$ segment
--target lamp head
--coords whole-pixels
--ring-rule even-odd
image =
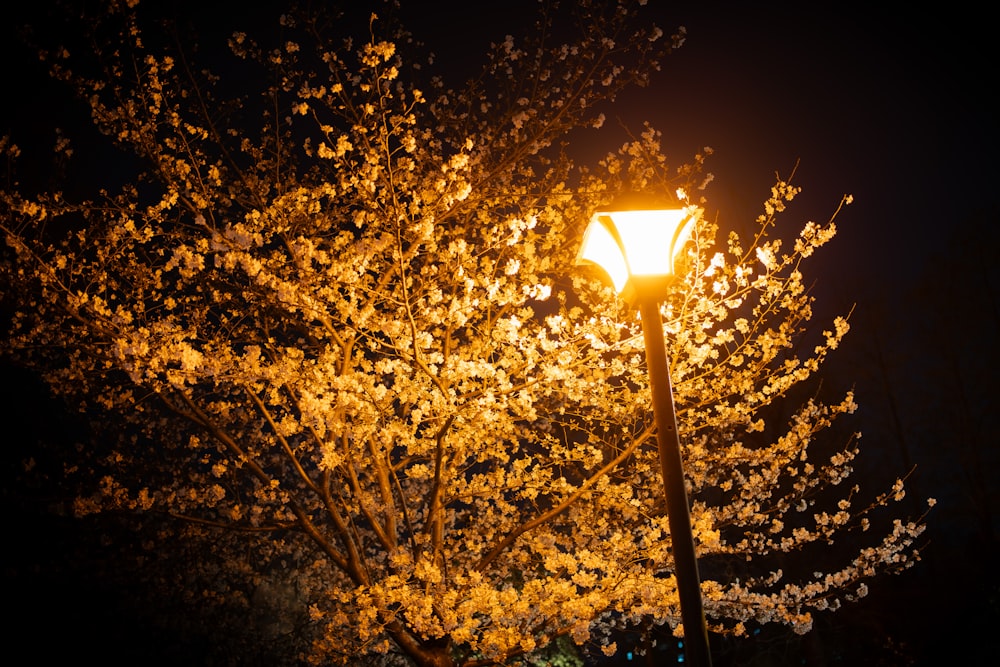
[[[697,215],[693,208],[671,208],[661,199],[645,195],[632,193],[614,200],[611,206],[595,212],[586,230],[576,263],[596,265],[608,274],[617,292],[632,305],[641,300],[660,297],[674,277],[674,263],[692,233]]]

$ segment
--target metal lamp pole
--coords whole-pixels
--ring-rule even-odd
[[[712,667],[708,641],[707,626],[703,610],[699,576],[684,480],[679,435],[677,430],[675,409],[658,300],[646,297],[639,302],[648,372],[652,397],[660,462],[665,492],[672,548],[684,630],[684,649],[687,664],[697,667]]]

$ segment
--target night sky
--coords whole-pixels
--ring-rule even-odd
[[[864,482],[885,485],[915,466],[909,481],[912,511],[921,512],[920,498],[935,496],[940,504],[929,514],[924,562],[900,577],[874,582],[871,599],[824,625],[825,632],[849,632],[851,627],[876,624],[901,647],[896,664],[982,664],[1000,649],[994,626],[1000,621],[1000,589],[997,585],[1000,449],[993,423],[1000,410],[997,389],[1000,287],[995,271],[998,257],[998,110],[992,52],[992,19],[965,3],[941,3],[927,10],[911,5],[892,11],[842,3],[650,2],[649,9],[668,35],[677,24],[687,27],[687,44],[668,59],[651,87],[625,95],[611,112],[636,130],[647,119],[664,132],[667,151],[682,163],[703,146],[712,146],[709,214],[718,211],[720,225],[752,223],[777,173],[787,177],[798,164],[794,182],[805,189],[783,217],[792,231],[808,219],[825,221],[845,193],[855,200],[838,218],[841,234],[805,268],[815,279],[819,318],[853,309],[850,340],[828,364],[826,383],[857,387]],[[518,27],[530,2],[496,3],[477,11],[471,2],[410,2],[414,33],[435,47],[441,63],[465,61]],[[11,33],[23,15],[3,24],[4,76],[0,133],[26,137],[65,122],[59,113],[81,109],[61,102],[34,76],[41,71]],[[46,571],[44,563],[58,562],[59,539],[33,535],[31,522],[14,520],[4,550],[22,554],[5,567],[5,578]],[[38,423],[25,417],[36,393],[8,367],[3,408],[11,452],[39,435]],[[598,137],[580,153],[598,156],[618,139]],[[50,585],[35,611],[48,607],[56,585]],[[217,27],[242,15],[212,14]],[[62,623],[40,617],[37,622],[54,630]],[[26,569],[26,562],[43,554],[45,562]],[[110,648],[104,658],[117,665],[117,652]],[[826,664],[812,656],[807,664]]]

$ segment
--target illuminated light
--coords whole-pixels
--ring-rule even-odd
[[[596,212],[587,227],[576,263],[597,266],[607,274],[615,288],[627,301],[631,301],[637,291],[643,291],[667,284],[674,273],[675,262],[692,233],[697,215],[691,208],[669,209],[628,209],[623,207],[619,210],[604,210]]]

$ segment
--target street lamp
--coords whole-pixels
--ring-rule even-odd
[[[674,277],[674,262],[692,233],[696,216],[692,209],[664,209],[632,196],[632,201],[616,200],[609,209],[596,212],[585,232],[577,263],[598,265],[610,276],[616,290],[626,302],[640,310],[649,379],[651,388],[661,470],[664,485],[684,633],[685,656],[688,664],[698,667],[711,667],[711,659],[683,472],[683,467],[660,309],[660,303]]]

